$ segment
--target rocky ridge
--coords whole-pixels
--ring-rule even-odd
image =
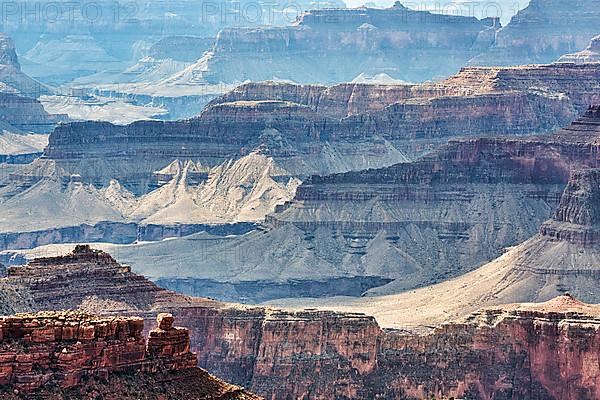
[[[160,289],[153,292],[157,299],[167,295],[169,302],[147,303],[145,292],[129,272],[115,273],[103,282],[96,279],[101,268],[124,268],[109,260],[109,256],[81,246],[73,254],[63,257],[39,260],[29,265],[26,273],[36,277],[27,283],[17,276],[3,279],[3,283],[16,284],[39,299],[48,282],[57,278],[51,266],[70,265],[71,273],[62,280],[63,290],[54,296],[74,306],[90,309],[96,307],[103,314],[127,315],[122,303],[147,304],[133,313],[150,320],[163,311],[170,311],[181,324],[190,330],[191,349],[198,353],[199,364],[217,375],[243,385],[268,398],[283,399],[291,395],[310,399],[372,397],[414,398],[445,397],[466,397],[500,399],[511,393],[530,399],[594,399],[599,372],[593,366],[598,355],[597,348],[600,309],[594,305],[587,305],[565,295],[543,304],[520,304],[487,308],[463,319],[430,329],[410,330],[382,330],[374,318],[360,314],[309,310],[292,312],[260,307],[243,307],[187,297]],[[53,308],[61,303],[38,301],[35,307]],[[94,295],[81,302],[79,295],[83,286]],[[120,287],[121,295],[115,295],[115,287]]]
[[[413,85],[379,85],[343,84],[330,87],[267,83],[245,85],[211,102],[198,118],[187,121],[170,122],[148,121],[119,126],[98,122],[73,123],[59,126],[51,135],[45,156],[59,163],[67,174],[80,174],[85,181],[105,187],[113,178],[137,194],[148,192],[153,172],[163,168],[175,159],[191,159],[207,166],[217,165],[228,159],[240,157],[258,149],[295,177],[380,167],[407,160],[437,147],[449,137],[469,135],[524,134],[548,132],[565,125],[590,104],[597,103],[600,71],[595,65],[559,65],[502,69],[494,68],[466,68],[454,77],[437,84]],[[122,146],[127,146],[127,153],[123,155]],[[110,159],[110,166],[101,165]],[[469,109],[468,114],[457,110]]]

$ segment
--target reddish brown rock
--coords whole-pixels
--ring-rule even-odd
[[[174,315],[178,323],[189,329],[192,350],[197,351],[199,364],[214,373],[272,399],[386,398],[412,399],[450,396],[481,399],[592,400],[597,398],[600,332],[600,309],[565,296],[544,304],[514,305],[483,310],[464,320],[420,331],[383,331],[373,317],[357,314],[316,311],[289,312],[257,307],[242,307],[183,296],[158,288],[127,270],[115,274],[118,264],[87,248],[79,248],[76,253],[60,258],[38,260],[23,268],[36,279],[24,280],[16,267],[2,283],[20,285],[20,290],[30,291],[38,307],[57,307],[68,302],[74,307],[119,300],[120,304],[140,305],[125,314],[144,316],[149,322],[164,312]],[[134,363],[151,375],[161,368],[185,370],[195,362],[187,350],[187,330],[169,325],[170,318],[163,314],[158,319],[158,326],[150,332],[147,345],[142,338],[142,320],[122,317],[97,318],[81,325],[69,319],[54,318],[54,341],[34,343],[33,338],[51,340],[47,321],[39,318],[4,317],[0,326],[1,343],[13,341],[28,343],[29,348],[55,346],[56,363],[48,358],[48,352],[32,351],[26,353],[0,347],[0,382],[14,382],[27,390],[40,383],[58,379],[69,387],[82,380],[82,366],[95,365],[96,372],[128,369]],[[62,292],[55,291],[56,300],[46,301],[44,287],[54,268],[63,266],[69,264],[69,274],[64,275]],[[58,378],[38,369],[33,365],[51,365],[63,372]],[[82,286],[96,297],[80,304]],[[122,310],[104,308],[105,313],[122,313]],[[105,270],[102,282],[93,278]],[[124,292],[115,292],[114,286],[120,286]]]
[[[86,393],[93,392],[89,381],[109,379],[119,381],[119,374],[132,374],[139,377],[138,398],[149,396],[144,379],[153,380],[152,374],[161,373],[166,381],[177,382],[180,371],[186,371],[183,376],[194,374],[203,379],[204,371],[190,372],[196,370],[197,356],[189,351],[189,331],[184,328],[172,328],[167,322],[169,318],[160,318],[164,326],[169,325],[166,330],[159,328],[152,330],[147,345],[142,334],[144,323],[140,317],[97,317],[84,312],[42,312],[34,314],[19,314],[8,317],[0,317],[0,381],[3,386],[0,392],[16,393],[22,396],[41,396],[45,398],[54,398],[60,394],[67,396],[81,388]],[[213,380],[211,390],[218,389],[228,398],[256,398],[238,388]],[[198,394],[192,393],[188,399],[205,398]],[[165,379],[163,375],[171,373],[171,377]],[[113,394],[118,393],[109,387]],[[1,398],[8,398],[2,393]]]

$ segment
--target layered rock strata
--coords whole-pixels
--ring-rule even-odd
[[[360,311],[375,315],[380,323],[400,327],[407,325],[438,323],[458,318],[483,306],[519,302],[534,302],[547,301],[563,293],[568,292],[587,302],[596,303],[600,301],[600,296],[596,288],[600,282],[600,271],[598,262],[600,255],[598,244],[600,239],[598,212],[600,205],[598,194],[600,190],[600,169],[583,169],[572,172],[553,218],[543,223],[537,233],[519,245],[509,248],[500,257],[469,273],[441,283],[412,291],[393,295],[349,300],[344,305],[334,299],[295,301],[295,308],[315,304],[322,308],[353,312]]]
[[[566,128],[544,136],[486,138],[454,140],[440,150],[415,162],[398,164],[392,167],[309,178],[297,189],[295,199],[279,207],[267,217],[261,229],[239,237],[219,238],[198,235],[161,243],[131,245],[124,259],[138,271],[172,288],[196,295],[215,295],[214,282],[219,282],[229,300],[231,287],[240,286],[239,299],[247,296],[243,288],[254,282],[261,300],[265,299],[259,285],[265,281],[274,283],[270,298],[289,297],[291,292],[284,286],[310,276],[317,286],[328,281],[340,282],[344,279],[395,280],[384,286],[368,290],[367,294],[389,294],[441,281],[472,270],[501,255],[506,247],[516,245],[532,237],[557,208],[572,170],[600,167],[598,142],[600,115],[597,108],[590,108],[583,116]],[[160,256],[164,267],[156,268],[149,260]]]
[[[355,9],[319,9],[303,13],[293,26],[283,27],[225,29],[219,32],[211,49],[195,64],[171,78],[174,82],[192,76],[195,83],[242,82],[246,80],[257,81],[277,79],[299,82],[316,82],[325,83],[348,82],[362,73],[370,74],[385,73],[395,79],[416,82],[452,74],[485,47],[486,40],[479,40],[499,28],[499,21],[491,18],[479,20],[473,17],[435,14],[429,12],[412,10],[396,2],[393,7],[386,9],[359,8]]]
[[[587,48],[579,52],[562,56],[557,62],[574,63],[578,64],[589,63],[600,63],[600,35],[595,37],[594,37]]]
[[[142,334],[144,322],[141,318],[127,317],[99,317],[83,312],[74,311],[66,312],[47,311],[31,314],[19,314],[0,318],[0,341],[2,345],[0,367],[0,381],[4,398],[39,396],[46,398],[57,398],[61,392],[67,397],[75,395],[78,389],[90,398],[103,392],[115,395],[119,390],[106,384],[104,388],[94,386],[91,382],[103,378],[107,384],[125,374],[136,376],[138,396],[151,396],[144,384],[144,378],[159,373],[163,375],[171,374],[161,386],[166,387],[173,383],[182,385],[178,391],[169,395],[173,397],[177,393],[191,395],[190,399],[202,397],[205,393],[193,394],[184,389],[186,382],[177,382],[181,370],[184,378],[196,369],[197,356],[189,351],[189,333],[187,329],[173,327],[173,317],[169,314],[158,314],[157,327],[150,331],[147,343]],[[256,398],[243,391],[214,379],[206,387],[207,391],[213,391],[216,399],[220,395],[230,398]],[[197,371],[196,376],[206,379],[203,371]]]
[[[210,371],[272,399],[297,398],[317,399],[334,398],[369,398],[376,397],[408,399],[438,397],[452,397],[502,399],[511,394],[530,399],[594,399],[600,374],[597,368],[600,312],[597,306],[586,305],[566,295],[543,304],[520,304],[488,308],[460,320],[436,327],[417,330],[382,330],[373,317],[357,314],[309,310],[293,312],[255,307],[242,307],[186,297],[157,288],[150,303],[130,272],[121,272],[100,284],[95,278],[102,268],[114,268],[102,261],[107,257],[88,248],[78,248],[76,252],[63,258],[41,260],[28,266],[28,273],[36,278],[28,282],[9,277],[2,283],[19,284],[20,291],[29,291],[38,301],[35,306],[53,308],[70,300],[73,307],[95,308],[104,314],[127,314],[123,304],[146,304],[131,313],[154,319],[159,312],[170,311],[183,326],[190,330],[191,349],[198,352],[199,363]],[[171,317],[159,317],[159,327],[150,333],[151,341],[144,350],[148,360],[152,354],[187,354],[185,344],[174,335],[168,335]],[[73,273],[62,279],[64,290],[54,294],[61,302],[43,300],[44,282],[49,280],[52,269],[40,266],[53,264],[60,268],[63,262],[68,262]],[[79,294],[83,285],[96,294],[82,302]],[[123,291],[122,297],[117,297],[113,288],[119,286]],[[73,279],[76,272],[88,282]],[[136,333],[141,329],[141,322],[136,322]]]
[[[585,47],[594,36],[598,35],[599,31],[595,22],[599,15],[593,0],[580,0],[567,2],[560,0],[531,0],[528,5],[517,13],[506,26],[497,32],[492,46],[469,62],[474,65],[518,65],[534,63],[547,63],[555,60],[562,55],[577,51]]]
[[[173,122],[143,121],[122,127],[100,122],[73,123],[59,126],[51,135],[44,156],[59,163],[67,175],[78,174],[87,182],[102,186],[108,185],[111,179],[116,179],[137,194],[146,193],[153,183],[153,172],[163,168],[175,159],[191,159],[206,166],[212,166],[257,150],[272,158],[290,174],[301,177],[385,166],[417,156],[441,145],[447,138],[459,136],[512,134],[517,135],[548,132],[565,125],[589,105],[599,101],[600,68],[593,64],[581,66],[565,64],[511,68],[468,68],[438,84],[410,85],[380,85],[344,84],[331,87],[265,83],[245,85],[215,100],[194,120]]]

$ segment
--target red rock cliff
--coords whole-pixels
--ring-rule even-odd
[[[199,364],[214,373],[272,399],[302,398],[309,399],[352,398],[424,398],[450,396],[480,399],[502,399],[511,398],[573,400],[597,398],[600,330],[600,310],[566,297],[540,305],[517,305],[484,310],[465,320],[441,326],[424,333],[381,330],[373,317],[357,314],[312,311],[292,312],[256,307],[243,307],[187,297],[158,288],[129,271],[115,272],[116,262],[102,263],[104,255],[80,247],[74,255],[34,262],[24,269],[33,277],[26,281],[12,269],[2,283],[16,287],[33,298],[37,307],[57,308],[70,301],[72,307],[94,308],[103,313],[122,313],[154,319],[159,312],[171,312],[190,332],[191,348],[198,353]],[[116,331],[130,339],[115,358],[97,356],[89,358],[91,364],[123,368],[133,359],[142,368],[154,368],[156,358],[175,368],[190,361],[182,332],[171,328],[171,318],[160,319],[159,329],[151,331],[147,347],[141,337],[141,320],[134,320],[132,329],[114,331],[91,323],[95,337],[99,331],[120,343]],[[59,301],[44,301],[44,285],[52,282],[52,265],[58,266],[67,259],[71,273],[62,277],[63,291],[53,293]],[[61,354],[63,343],[56,344],[56,331],[43,329],[34,335],[29,331],[28,340],[48,340]],[[86,338],[92,335],[92,328],[82,328],[79,341],[68,348],[86,355]],[[108,270],[101,282],[93,279],[103,268]],[[81,299],[82,287],[87,287],[88,297]],[[9,355],[8,362],[12,371],[13,359]],[[85,371],[96,371],[86,364]],[[156,288],[149,293],[144,287]]]

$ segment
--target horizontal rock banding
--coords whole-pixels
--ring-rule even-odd
[[[46,386],[68,388],[84,384],[83,380],[92,376],[107,378],[111,374],[117,372],[154,372],[177,371],[196,367],[197,361],[195,354],[189,352],[189,332],[183,328],[171,328],[167,330],[161,330],[162,341],[150,336],[147,349],[145,340],[142,334],[144,323],[143,319],[131,317],[98,317],[82,312],[42,312],[35,314],[19,314],[8,317],[0,317],[0,384],[13,386],[18,391],[31,392]]]

